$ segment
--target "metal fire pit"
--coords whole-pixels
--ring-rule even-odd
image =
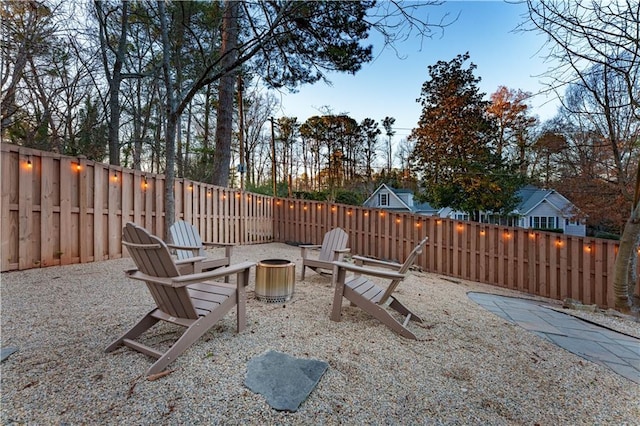
[[[257,299],[263,301],[270,303],[281,303],[290,300],[294,293],[295,273],[295,264],[289,260],[279,259],[268,259],[257,262],[256,273],[255,294]]]

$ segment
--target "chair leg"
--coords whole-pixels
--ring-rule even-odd
[[[424,321],[423,320],[412,312],[396,299],[392,297],[392,302],[388,306],[401,314],[406,317],[407,315],[411,315],[410,320],[422,323]]]
[[[382,323],[397,333],[406,338],[417,340],[417,336],[406,328],[392,316],[385,309],[364,297],[360,294],[348,288],[345,292],[345,297],[356,304],[357,306],[377,319]]]
[[[229,283],[229,275],[226,275],[224,278],[224,283]],[[230,264],[230,262],[227,262],[226,264],[221,267],[228,267]]]
[[[233,307],[236,301],[234,297],[229,297],[228,299],[207,315],[200,318],[188,327],[187,329],[180,337],[147,371],[147,376],[161,372],[166,367],[191,346],[195,342],[201,337]]]
[[[249,271],[242,271],[237,274],[236,290],[237,310],[237,332],[240,333],[245,329],[246,325],[246,287],[249,282]]]
[[[304,280],[305,278],[305,271],[306,267],[303,262],[301,274],[301,280]]]
[[[369,309],[365,309],[365,311],[371,314],[381,322],[397,333],[406,338],[417,340],[415,334],[410,331],[389,314],[390,313],[377,305],[372,305]]]
[[[156,310],[154,309],[143,317],[140,321],[124,334],[109,345],[105,350],[105,352],[110,352],[116,349],[120,346],[125,339],[129,339],[133,340],[142,334],[147,330],[156,324],[159,320],[153,317],[152,314]]]
[[[332,310],[330,318],[333,321],[338,322],[341,320],[342,300],[344,296],[345,284],[344,284],[346,276],[346,270],[341,268],[334,268],[333,278],[334,296],[332,306]]]

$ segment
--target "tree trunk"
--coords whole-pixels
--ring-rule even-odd
[[[614,277],[614,285],[615,307],[621,311],[628,313],[633,305],[633,297],[636,281],[637,251],[640,240],[640,203],[637,203],[634,210],[631,215],[626,224],[621,238],[618,252],[615,260]]]
[[[225,187],[228,185],[231,156],[231,144],[233,119],[234,89],[236,78],[236,71],[228,71],[221,77],[219,85],[217,117],[214,159],[213,157],[212,184]],[[237,54],[236,48],[238,40],[238,18],[240,2],[230,0],[226,0],[223,21],[221,53],[222,69],[229,69],[231,64],[235,61]]]
[[[167,18],[164,0],[158,1],[158,8],[160,17],[162,42],[163,48],[163,60],[162,65],[167,98],[166,107],[166,121],[165,139],[166,149],[165,154],[166,158],[165,183],[165,208],[164,229],[165,235],[169,235],[168,231],[175,219],[175,197],[174,193],[175,179],[175,149],[176,127],[178,119],[178,115],[176,112],[176,102],[170,72],[170,49]]]
[[[120,121],[120,110],[119,95],[122,78],[121,72],[125,57],[128,26],[128,1],[122,1],[122,12],[120,33],[112,73],[109,72],[106,52],[109,48],[106,17],[103,12],[101,2],[96,0],[96,7],[100,20],[100,24],[105,26],[100,31],[100,37],[103,59],[103,63],[109,84],[109,109],[108,132],[109,156],[109,163],[113,165],[120,165],[119,133]]]

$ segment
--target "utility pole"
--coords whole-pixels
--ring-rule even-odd
[[[271,127],[271,144],[272,166],[272,184],[273,196],[275,197],[277,196],[276,183],[276,165],[275,144],[274,121],[274,117],[270,117]]]

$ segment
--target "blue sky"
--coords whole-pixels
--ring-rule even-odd
[[[488,98],[500,85],[537,94],[544,89],[541,75],[549,66],[544,59],[544,37],[534,33],[513,32],[522,19],[527,5],[493,1],[453,1],[441,6],[431,6],[425,9],[432,21],[436,21],[447,12],[454,16],[460,13],[458,20],[445,29],[443,35],[424,40],[421,47],[417,36],[397,45],[397,51],[406,59],[400,59],[392,49],[381,50],[381,43],[374,44],[374,56],[379,56],[372,62],[367,64],[355,75],[333,73],[328,75],[333,84],[329,86],[322,82],[301,87],[297,94],[280,93],[282,106],[277,116],[295,116],[301,122],[314,115],[322,115],[324,107],[329,107],[333,114],[346,113],[358,121],[368,117],[381,121],[386,116],[396,117],[396,140],[406,137],[419,119],[421,108],[416,100],[420,95],[422,84],[429,78],[427,67],[440,60],[449,61],[459,54],[470,52],[470,61],[477,65],[473,75],[482,79],[478,87]],[[559,104],[554,95],[538,94],[531,99],[532,113],[544,120],[553,118]]]

